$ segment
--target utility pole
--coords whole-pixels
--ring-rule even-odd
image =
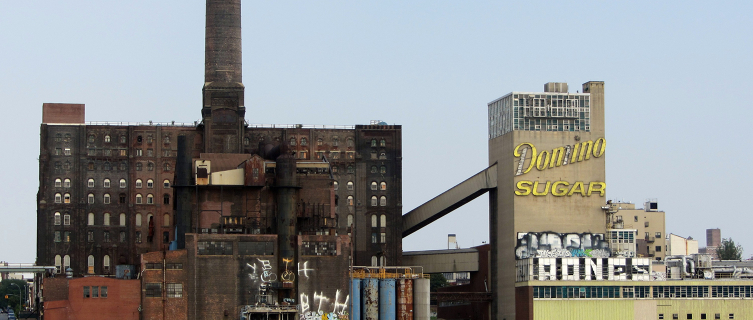
[[[22,307],[18,309],[20,310],[23,306],[23,303],[21,293],[21,288],[15,283],[11,283],[12,286],[16,286],[18,288],[19,292],[19,305]]]

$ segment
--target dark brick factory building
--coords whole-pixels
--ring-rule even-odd
[[[141,279],[141,319],[233,319],[245,311],[252,319],[255,312],[277,313],[281,319],[289,313],[288,305],[341,314],[348,299],[348,269],[351,265],[392,266],[401,264],[401,126],[378,123],[350,126],[253,126],[246,121],[241,70],[240,0],[207,0],[205,78],[200,122],[187,124],[149,122],[133,124],[86,122],[84,104],[44,103],[40,137],[39,186],[37,217],[37,265],[55,265],[61,278],[69,268],[73,278],[99,276],[123,279]]]

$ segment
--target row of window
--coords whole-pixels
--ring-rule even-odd
[[[57,188],[63,187],[64,188],[71,188],[71,180],[68,178],[62,179],[57,177],[54,181],[54,186]],[[87,182],[87,188],[95,188],[95,180],[91,177]],[[103,179],[103,188],[111,188],[111,179]],[[119,188],[127,188],[127,183],[126,179],[119,179]],[[148,179],[146,183],[146,188],[154,188],[154,182],[152,179]],[[141,179],[137,179],[135,185],[136,188],[143,188],[143,182]],[[163,188],[170,188],[170,180],[166,179],[163,182]]]
[[[71,203],[71,197],[70,193],[56,193],[54,197],[54,203],[63,203],[67,204]],[[138,204],[155,204],[153,194],[146,194],[146,202],[144,202],[144,197],[140,194],[136,194],[135,203]],[[87,195],[87,204],[95,204],[95,196],[92,192]],[[111,198],[110,194],[105,193],[102,200],[104,204],[111,204]],[[163,194],[163,205],[170,205],[170,194]],[[124,205],[126,196],[125,194],[120,194],[119,203]]]
[[[94,286],[84,286],[83,289],[83,297],[86,298],[107,298],[108,291],[108,287],[106,286],[100,286],[102,287]]]
[[[371,215],[371,223],[372,227],[377,228],[377,227],[386,228],[387,226],[387,218],[384,214],[380,216],[375,215]],[[352,227],[353,223],[353,216],[354,215],[350,214],[347,217],[347,225],[348,227]]]
[[[55,268],[55,272],[59,274],[63,272],[71,266],[71,257],[68,255],[63,256],[61,260],[61,255],[56,255],[54,259]],[[95,258],[92,254],[87,257],[87,273],[94,274]],[[102,262],[103,262],[104,273],[109,273],[110,269],[110,264],[111,260],[109,255],[104,255]]]
[[[300,140],[300,146],[308,146],[308,139],[303,136]],[[289,141],[291,146],[295,146],[298,144],[298,140],[294,137],[291,137]],[[351,138],[347,138],[347,147],[354,147],[354,140]],[[332,141],[332,146],[339,146],[339,138],[334,137]],[[322,146],[324,142],[322,138],[318,138],[316,142],[317,146]],[[244,140],[244,145],[248,146],[250,144],[250,140],[247,136]],[[386,146],[386,142],[383,138],[380,143],[380,146]],[[376,141],[374,138],[372,141],[372,146],[376,146]]]
[[[378,166],[372,166],[370,172],[371,173],[375,173],[386,174],[387,172],[387,167],[385,166],[376,167]],[[355,168],[353,165],[349,165],[348,164],[346,173],[350,174],[354,174],[355,172]],[[332,173],[338,173],[339,169],[338,170],[338,166],[334,165],[332,167]]]
[[[111,217],[110,213],[103,213],[103,225],[107,226],[111,225]],[[87,218],[87,225],[91,226],[95,225],[95,213],[88,213]],[[170,227],[170,216],[167,212],[163,216],[163,227]],[[142,226],[142,213],[137,213],[135,217],[135,226]],[[119,218],[120,226],[126,226],[126,213],[120,213]],[[57,221],[60,214],[59,212],[55,212],[55,219],[56,225],[58,225]],[[153,214],[147,214],[147,221],[151,221],[153,218]],[[64,219],[68,219],[70,222],[70,217]],[[69,216],[67,213],[65,216]]]
[[[96,139],[96,135],[90,134],[87,139],[88,143],[95,143]],[[111,135],[105,135],[103,139],[104,143],[111,143]],[[170,137],[171,136],[167,135],[163,137],[163,141],[166,145],[170,143]],[[121,143],[127,143],[127,138],[124,134],[119,137]],[[154,139],[152,135],[148,135],[146,140],[149,144],[153,143]],[[136,140],[139,144],[143,142],[143,136],[139,135]],[[55,138],[55,142],[59,142],[60,134],[57,134]],[[66,139],[70,140],[70,134],[66,134]]]
[[[183,288],[181,283],[166,283],[166,290],[167,298],[183,298]],[[145,297],[150,298],[148,297],[162,298],[162,283],[146,283],[144,289],[145,287]]]
[[[387,183],[383,181],[380,183],[378,185],[376,181],[372,181],[370,187],[372,191],[376,191],[378,189],[381,191],[386,191],[387,189]],[[347,186],[347,190],[351,191],[354,190],[354,184],[352,181],[348,181],[346,185]],[[339,184],[336,180],[333,183],[334,190],[337,191],[339,188]]]
[[[699,319],[710,319],[710,318],[709,316],[708,318],[706,313],[701,313]],[[717,320],[721,319],[721,314],[719,313],[715,313],[713,319]],[[675,313],[676,314],[672,314],[672,319],[675,320],[679,320],[679,314]],[[687,313],[685,319],[693,319],[693,314],[691,313]],[[728,313],[728,318],[726,319],[735,319],[734,313]],[[665,319],[665,315],[663,313],[659,313],[658,315],[658,319]]]
[[[89,162],[87,165],[87,169],[91,171],[96,170],[96,164],[93,162]],[[108,162],[103,163],[103,170],[108,171],[112,170],[112,165]],[[137,162],[135,165],[135,171],[143,171],[143,163]],[[172,168],[170,163],[165,162],[163,165],[163,171],[170,171]],[[154,163],[148,161],[147,166],[147,171],[154,171]],[[123,171],[127,169],[127,165],[125,162],[121,162],[119,170]],[[55,169],[58,170],[60,169],[60,162],[55,162]],[[68,170],[70,166],[70,162],[66,162],[64,169]]]

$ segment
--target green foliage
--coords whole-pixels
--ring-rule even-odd
[[[25,293],[27,282],[23,280],[11,279],[5,279],[0,282],[0,307],[5,308],[9,306],[16,310],[20,310],[19,299],[19,287],[21,291],[23,296]],[[8,299],[5,299],[5,295],[8,295]],[[10,284],[17,284],[14,286]]]
[[[743,249],[741,245],[736,245],[734,241],[730,238],[728,239],[723,239],[720,246],[717,249],[717,257],[721,260],[741,260],[743,252]]]
[[[439,288],[448,286],[448,283],[446,279],[443,274],[439,273],[434,273],[436,274],[431,274],[430,281],[430,291],[432,292],[436,292],[438,287]]]

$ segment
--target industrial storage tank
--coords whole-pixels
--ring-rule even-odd
[[[400,279],[397,284],[397,320],[413,320],[413,279]]]
[[[363,280],[363,295],[362,304],[363,320],[379,320],[379,280],[377,279],[368,278]]]
[[[379,320],[395,320],[396,308],[396,300],[395,283],[395,279],[381,279],[379,282]]]
[[[414,280],[413,302],[414,306],[414,319],[419,320],[430,320],[430,279],[419,278]]]
[[[350,308],[349,312],[351,316],[351,320],[361,320],[361,283],[362,283],[361,279],[351,279],[351,299]]]

